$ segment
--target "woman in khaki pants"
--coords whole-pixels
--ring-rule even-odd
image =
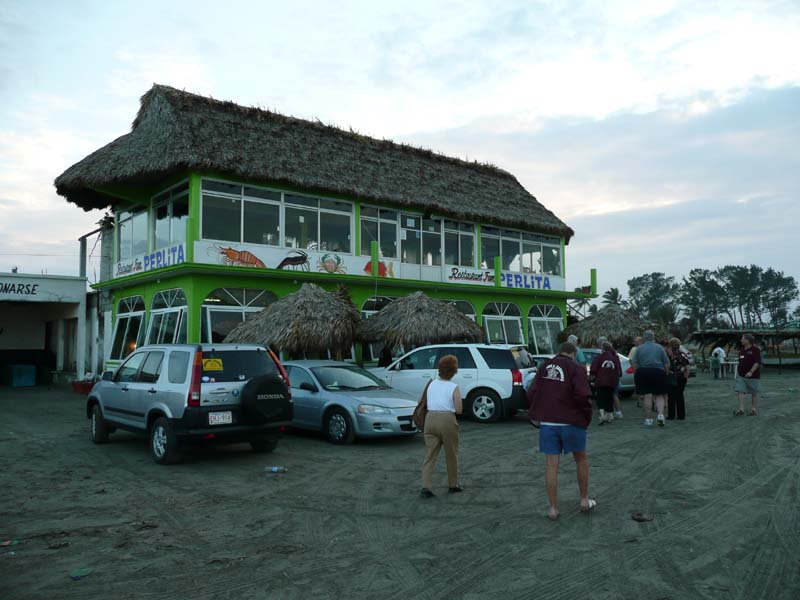
[[[431,382],[427,389],[427,402],[428,412],[425,420],[424,431],[426,454],[422,469],[422,484],[421,497],[429,498],[435,495],[431,490],[433,473],[441,447],[444,446],[448,477],[449,493],[462,492],[458,478],[458,460],[459,426],[455,415],[462,414],[462,401],[459,386],[451,381],[458,370],[458,361],[454,355],[445,355],[438,362],[439,378]]]

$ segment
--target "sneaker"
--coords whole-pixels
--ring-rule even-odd
[[[659,427],[664,427],[665,423],[665,419],[663,414],[659,414],[657,417],[657,422]]]
[[[623,413],[620,411],[615,411],[613,415],[614,417],[618,419],[622,419],[623,417]]]
[[[653,419],[645,419],[644,421],[644,425],[647,426],[651,426],[654,424]]]
[[[424,498],[431,498],[435,496],[435,495],[430,489],[424,488],[420,491],[420,496]]]

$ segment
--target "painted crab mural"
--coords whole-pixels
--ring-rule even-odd
[[[317,271],[333,274],[346,274],[347,271],[342,259],[339,255],[331,253],[325,253],[317,261]]]

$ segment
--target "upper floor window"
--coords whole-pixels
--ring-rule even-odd
[[[189,211],[189,191],[188,182],[184,182],[165,191],[153,198],[153,216],[151,228],[152,229],[153,249],[159,249],[179,244],[186,241],[186,227]]]
[[[441,219],[426,219],[419,215],[403,213],[400,217],[401,247],[401,263],[420,264],[430,266],[437,266],[442,264],[441,247]]]
[[[342,201],[282,192],[203,179],[202,218],[201,232],[204,239],[281,246],[300,249],[323,250],[351,254],[352,203]]]
[[[398,258],[398,212],[394,210],[382,209],[362,205],[360,213],[361,239],[361,255],[371,256],[371,241],[377,241],[379,245],[379,253],[381,258]]]
[[[117,256],[119,261],[129,260],[133,257],[144,254],[148,252],[148,218],[147,211],[142,206],[134,209],[117,212]]]
[[[493,268],[495,257],[501,257],[501,269],[507,271],[529,273],[541,273],[555,275],[561,275],[560,240],[554,237],[496,228],[485,227],[481,231],[481,267],[489,269]]]
[[[474,252],[475,248],[474,237],[474,224],[459,222],[448,220],[444,220],[444,260],[445,264],[474,267]]]

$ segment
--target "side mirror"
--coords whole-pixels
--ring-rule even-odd
[[[109,381],[113,380],[113,371],[105,371],[102,375],[101,380],[105,381]]]
[[[318,388],[313,384],[308,382],[302,382],[299,387],[299,389],[300,389],[312,392],[318,392]]]

